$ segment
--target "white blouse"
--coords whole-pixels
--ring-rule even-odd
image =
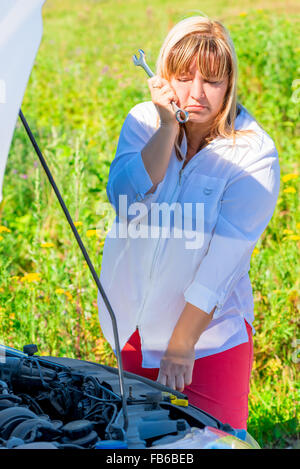
[[[249,274],[251,254],[258,240],[270,221],[277,201],[280,183],[280,169],[277,150],[272,139],[259,125],[243,106],[239,105],[240,111],[235,121],[235,129],[252,129],[256,134],[238,137],[234,146],[233,140],[218,137],[200,151],[182,168],[184,161],[179,161],[173,150],[165,176],[153,193],[146,194],[154,184],[145,168],[140,152],[157,129],[158,114],[152,101],[138,104],[131,109],[122,127],[115,157],[111,164],[106,192],[115,212],[114,222],[106,237],[103,252],[100,280],[116,316],[121,350],[137,326],[140,334],[143,360],[141,365],[146,368],[158,368],[175,326],[187,301],[209,314],[217,306],[212,320],[195,345],[195,359],[218,353],[248,341],[244,318],[251,326],[254,318],[254,304]],[[105,337],[115,352],[115,346],[111,318],[99,292],[97,298],[100,324]],[[181,145],[182,154],[186,155],[187,143],[185,135]]]

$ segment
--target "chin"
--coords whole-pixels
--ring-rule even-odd
[[[200,123],[205,123],[210,121],[212,119],[205,116],[193,115],[193,113],[189,113],[189,122]]]

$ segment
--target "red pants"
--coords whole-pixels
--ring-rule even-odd
[[[244,343],[222,352],[195,360],[191,385],[185,387],[183,393],[186,394],[190,403],[214,416],[224,423],[228,423],[235,428],[243,429],[247,429],[249,385],[253,359],[253,346],[251,326],[245,320],[249,339],[247,343]],[[138,328],[132,335],[121,352],[124,371],[125,370],[156,381],[158,376],[159,368],[141,368],[142,359],[140,338]]]

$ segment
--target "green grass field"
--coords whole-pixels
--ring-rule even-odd
[[[278,149],[281,167],[281,190],[273,218],[257,244],[253,255],[250,272],[255,302],[255,361],[251,382],[249,431],[263,447],[276,448],[297,445],[298,428],[297,417],[299,391],[297,376],[299,340],[299,277],[300,216],[298,207],[299,191],[299,126],[300,90],[299,5],[291,3],[288,12],[283,1],[241,2],[216,0],[210,7],[208,2],[169,0],[138,1],[134,0],[48,0],[43,8],[44,36],[21,107],[39,143],[67,206],[98,273],[100,272],[104,238],[97,237],[96,229],[99,222],[98,202],[107,202],[106,186],[110,164],[114,156],[119,133],[126,114],[136,103],[150,99],[145,74],[133,66],[131,57],[140,47],[146,51],[149,64],[154,67],[159,48],[169,28],[185,16],[203,13],[223,22],[229,30],[235,44],[239,65],[239,100],[256,118],[274,140]],[[96,287],[58,202],[20,122],[18,122],[9,157],[4,183],[4,198],[0,206],[0,341],[17,348],[29,343],[37,343],[41,355],[56,355],[83,358],[115,366],[115,359],[100,330],[96,301],[97,293]]]

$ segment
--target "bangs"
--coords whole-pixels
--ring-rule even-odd
[[[188,73],[192,64],[195,59],[200,73],[204,79],[209,80],[214,79],[220,81],[227,75],[229,76],[232,72],[230,54],[225,45],[220,39],[213,37],[196,34],[192,34],[183,38],[172,48],[166,61],[166,71],[165,69],[166,78],[169,79],[173,76],[177,77],[182,74]]]

